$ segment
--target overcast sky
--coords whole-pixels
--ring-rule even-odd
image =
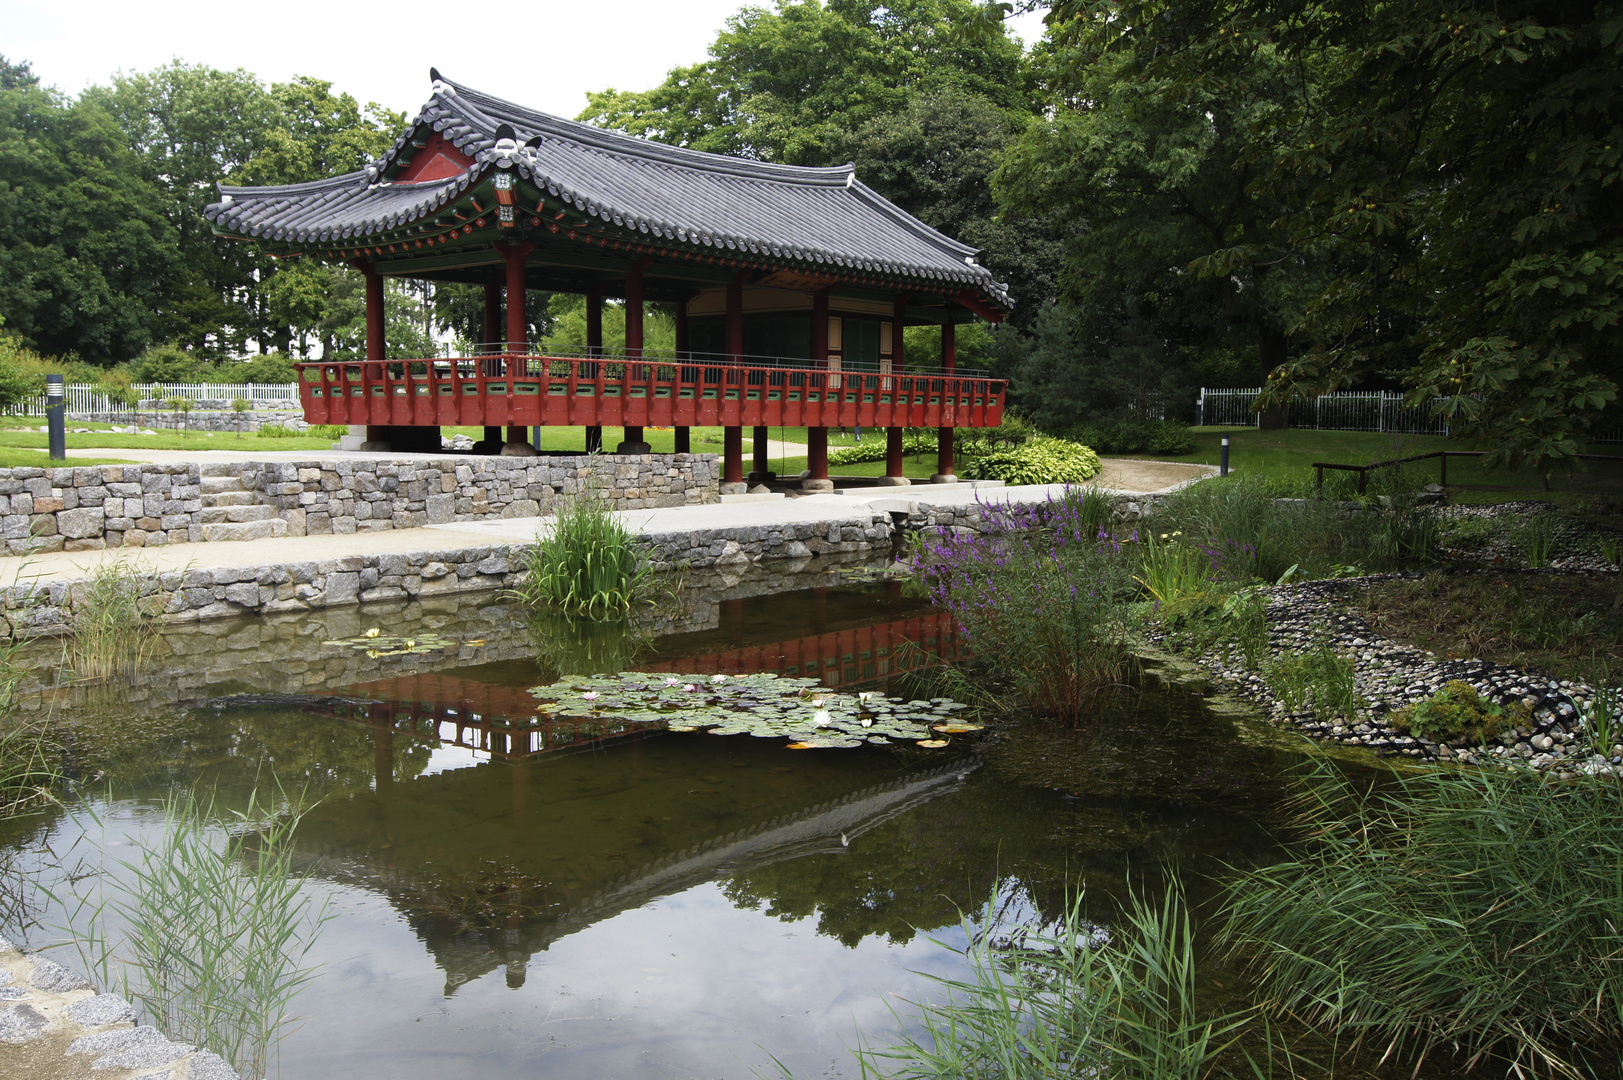
[[[31,61],[42,81],[74,95],[91,83],[106,83],[116,70],[147,70],[176,58],[226,69],[241,67],[272,83],[300,74],[331,80],[337,89],[412,115],[426,98],[430,65],[452,79],[541,110],[572,118],[586,106],[586,92],[601,89],[644,90],[660,83],[670,68],[700,61],[727,17],[745,4],[738,0],[554,0],[550,3],[506,6],[400,0],[360,4],[344,0],[281,0],[266,4],[237,5],[183,0],[0,0],[0,56]],[[1028,44],[1041,34],[1041,16],[1023,16],[1011,25]]]

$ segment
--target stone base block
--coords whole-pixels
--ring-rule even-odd
[[[912,480],[904,476],[902,477],[882,476],[877,479],[877,486],[911,486]]]
[[[931,478],[931,484],[940,484],[959,483],[958,476],[951,474],[934,474]]]
[[[742,482],[733,483],[723,482],[718,485],[720,495],[741,495],[747,493],[748,485]]]
[[[535,448],[526,442],[507,442],[502,445],[499,455],[505,457],[535,457],[539,456]]]
[[[629,441],[623,441],[616,446],[615,455],[647,455],[652,453],[650,444],[644,441],[633,442]]]
[[[808,478],[800,481],[800,489],[804,491],[832,492],[834,488],[833,480]]]

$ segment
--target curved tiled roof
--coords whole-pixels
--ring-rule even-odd
[[[654,142],[533,111],[436,76],[430,98],[409,129],[381,159],[359,172],[302,184],[246,188],[220,187],[222,199],[204,211],[219,232],[283,243],[341,245],[411,224],[452,204],[496,169],[508,169],[560,202],[610,227],[667,243],[750,255],[758,258],[935,282],[942,288],[973,288],[1006,305],[1007,289],[974,261],[976,250],[931,229],[857,180],[852,166],[804,168],[722,156]],[[430,127],[476,163],[465,173],[445,180],[403,184],[388,182],[418,131]]]

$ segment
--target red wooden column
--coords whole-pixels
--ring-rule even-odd
[[[535,245],[526,243],[503,245],[500,249],[506,260],[506,314],[505,373],[509,376],[524,374],[529,350],[528,339],[526,259]],[[528,446],[524,426],[508,426],[506,444],[510,447],[521,447],[530,455],[536,451]]]
[[[625,284],[625,351],[628,362],[641,358],[644,345],[644,272],[647,265],[647,259],[635,261],[627,273]],[[616,450],[620,453],[642,453],[646,451],[642,426],[625,426],[622,444]]]
[[[366,326],[366,360],[370,363],[380,363],[386,359],[384,282],[371,263],[363,262],[356,264],[363,274],[365,290]],[[367,442],[387,442],[392,430],[386,425],[367,425]],[[375,370],[373,377],[380,378],[383,373]]]
[[[743,275],[734,275],[726,289],[726,316],[727,358],[731,364],[741,364],[743,353]],[[737,425],[724,426],[724,471],[723,484],[743,485],[742,453],[742,427]]]
[[[593,286],[586,294],[586,335],[587,355],[594,358],[602,354],[602,293],[599,287]],[[588,453],[600,452],[602,448],[602,425],[587,425],[585,433],[585,448]],[[582,365],[581,378],[597,379],[598,369],[596,363]],[[593,398],[594,408],[597,399]]]
[[[954,427],[940,427],[938,431],[938,471],[932,478],[932,482],[939,483],[955,482]],[[955,324],[949,320],[942,327],[941,362],[942,371],[949,379],[955,370]]]
[[[677,359],[686,358],[689,348],[689,330],[687,305],[688,301],[684,298],[676,303],[674,314],[674,344]],[[674,430],[674,453],[690,453],[690,427],[685,425],[677,425]]]
[[[905,319],[906,295],[898,295],[893,304],[891,370],[894,377],[891,384],[893,402],[899,402],[901,395],[899,376],[903,373],[905,365],[903,338]],[[904,477],[904,428],[900,426],[888,426],[886,430],[886,474],[880,480],[881,485],[906,485],[910,482]],[[893,409],[899,409],[898,405],[893,405]]]
[[[808,452],[808,477],[800,483],[803,490],[833,490],[827,474],[827,444],[828,432],[826,426],[807,426]],[[826,371],[829,359],[828,335],[829,325],[828,288],[814,293],[812,307],[811,347],[813,366]],[[826,381],[822,397],[827,397]]]

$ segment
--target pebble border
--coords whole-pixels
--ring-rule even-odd
[[[1623,777],[1623,754],[1602,755],[1589,749],[1583,717],[1597,690],[1583,681],[1555,679],[1541,673],[1479,659],[1440,657],[1430,651],[1400,644],[1377,633],[1346,607],[1351,592],[1375,582],[1421,578],[1428,570],[1315,581],[1269,588],[1266,610],[1271,658],[1324,645],[1354,660],[1355,685],[1364,705],[1350,723],[1321,720],[1313,712],[1287,713],[1260,674],[1218,656],[1188,657],[1228,688],[1261,707],[1274,721],[1312,738],[1425,761],[1453,761],[1465,764],[1519,764],[1569,780],[1579,774]],[[1392,712],[1424,701],[1454,679],[1468,683],[1484,698],[1502,705],[1525,704],[1531,712],[1531,722],[1486,744],[1441,743],[1393,731],[1388,720]],[[1487,518],[1543,512],[1552,508],[1542,503],[1509,503],[1491,507],[1439,507],[1442,516]],[[1599,561],[1582,553],[1553,560],[1547,573],[1606,571]],[[1510,553],[1509,545],[1497,542],[1485,553],[1503,563]],[[1152,636],[1157,644],[1167,645],[1164,633]],[[1569,541],[1575,537],[1570,526],[1563,533]],[[1499,572],[1522,572],[1505,565]]]
[[[153,1027],[137,1025],[134,1009],[122,996],[97,992],[89,981],[41,954],[24,952],[0,937],[0,1044],[19,1045],[42,1040],[69,1040],[65,1055],[95,1055],[90,1067],[108,1080],[241,1080],[236,1070],[220,1056],[185,1043],[173,1042]]]

